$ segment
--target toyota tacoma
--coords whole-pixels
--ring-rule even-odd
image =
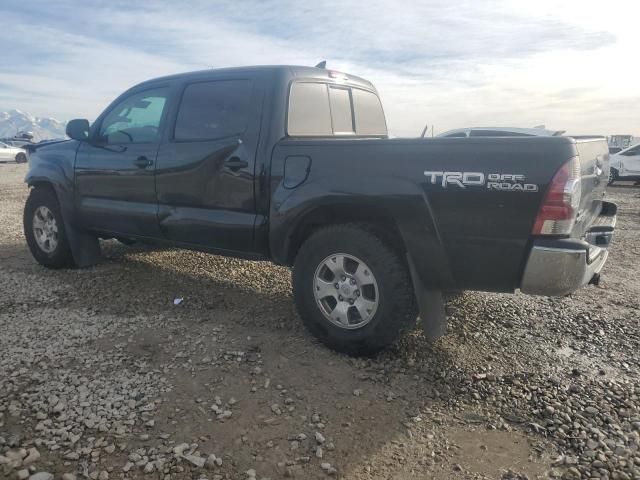
[[[92,124],[81,118],[67,123],[68,140],[33,148],[26,182],[31,190],[24,209],[24,233],[35,260],[49,268],[94,266],[100,255],[99,239],[116,238],[126,242],[160,243],[182,248],[291,266],[294,299],[303,322],[318,339],[336,350],[354,354],[372,353],[385,347],[420,317],[426,334],[433,339],[446,332],[443,292],[473,290],[562,296],[599,280],[616,222],[616,205],[603,199],[609,175],[609,153],[603,137],[539,137],[389,138],[381,101],[373,85],[362,78],[322,68],[283,66],[262,66],[201,71],[164,77],[144,82],[120,95]]]

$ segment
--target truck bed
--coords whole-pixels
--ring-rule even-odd
[[[532,240],[531,230],[548,185],[558,169],[573,156],[580,155],[582,162],[582,216],[571,236],[582,237],[599,212],[608,168],[606,141],[601,138],[542,137],[506,137],[500,138],[372,139],[350,139],[284,140],[275,147],[272,161],[271,184],[274,189],[270,234],[274,257],[286,263],[288,222],[299,215],[307,215],[311,209],[329,205],[336,209],[355,202],[372,214],[393,218],[411,255],[427,282],[450,288],[502,291],[513,291],[519,287],[524,266]],[[309,156],[311,165],[304,187],[298,190],[286,190],[279,187],[286,157]],[[321,192],[324,198],[319,206],[313,197]],[[489,182],[496,175],[501,176],[499,182]],[[467,175],[458,182],[456,174]],[[500,184],[489,188],[488,183]],[[485,176],[482,183],[478,174]]]

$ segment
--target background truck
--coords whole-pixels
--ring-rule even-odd
[[[88,120],[71,120],[66,129],[71,140],[34,148],[26,181],[32,190],[24,208],[24,226],[27,242],[36,260],[47,267],[88,266],[99,261],[99,237],[167,244],[241,258],[267,260],[293,267],[293,294],[303,322],[316,337],[334,349],[356,354],[376,352],[393,341],[402,330],[414,326],[418,312],[429,337],[441,336],[446,325],[441,292],[466,289],[562,296],[598,279],[615,226],[616,206],[603,200],[609,172],[607,144],[605,138],[535,137],[388,139],[384,113],[375,88],[365,79],[320,68],[279,66],[266,66],[202,71],[154,79],[133,87],[114,101],[90,127]]]

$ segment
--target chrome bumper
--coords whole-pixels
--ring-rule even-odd
[[[555,240],[538,239],[534,242],[526,264],[520,288],[523,293],[550,296],[562,296],[573,292],[590,283],[601,271],[608,257],[607,247],[612,239],[616,221],[616,205],[606,202],[602,213],[586,235],[584,240],[569,239]]]

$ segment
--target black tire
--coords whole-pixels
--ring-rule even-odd
[[[56,196],[52,189],[47,187],[37,187],[32,189],[26,202],[24,210],[23,219],[24,232],[27,243],[34,258],[42,265],[48,268],[56,269],[75,266],[73,258],[66,234],[62,217],[58,201]],[[58,230],[57,237],[57,245],[54,250],[47,252],[40,247],[36,239],[33,226],[35,212],[40,207],[46,207],[53,215]]]
[[[614,168],[610,168],[608,183],[608,185],[612,185],[613,183],[619,179],[619,174],[618,170]]]
[[[296,305],[303,322],[309,331],[324,344],[335,350],[352,355],[371,355],[383,349],[392,343],[402,331],[415,326],[417,315],[416,302],[407,266],[402,257],[392,248],[387,245],[367,226],[356,224],[345,224],[325,227],[315,232],[304,242],[296,257],[293,273],[293,291]],[[342,253],[359,258],[369,267],[377,282],[379,295],[377,310],[368,323],[359,328],[350,330],[336,326],[327,319],[316,302],[313,289],[314,276],[319,265],[328,257],[337,253]]]
[[[25,163],[27,162],[27,158],[26,154],[21,152],[16,155],[15,160],[16,163]]]

